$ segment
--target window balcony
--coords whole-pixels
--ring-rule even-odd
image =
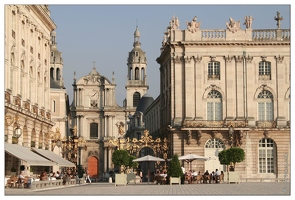
[[[218,74],[208,74],[208,80],[220,80],[220,75]]]

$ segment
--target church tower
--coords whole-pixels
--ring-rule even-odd
[[[140,98],[146,93],[147,93],[148,88],[146,74],[146,69],[147,63],[146,54],[141,48],[140,37],[140,33],[138,29],[138,27],[136,27],[136,29],[134,33],[134,41],[133,45],[134,47],[130,53],[129,51],[129,56],[127,60],[127,67],[128,71],[126,88],[126,99],[124,105],[128,109],[136,108],[138,106]]]

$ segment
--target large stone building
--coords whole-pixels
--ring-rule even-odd
[[[208,161],[193,161],[192,168],[199,171],[220,169],[226,171],[225,166],[219,164],[218,154],[221,150],[236,146],[245,149],[245,161],[236,164],[235,169],[243,177],[278,178],[283,178],[290,173],[290,122],[290,30],[280,29],[280,23],[282,19],[278,11],[274,23],[277,23],[277,29],[255,30],[251,28],[253,20],[252,16],[246,16],[243,30],[241,22],[231,18],[224,24],[227,29],[219,30],[201,30],[201,24],[195,16],[192,21],[186,23],[188,29],[180,31],[178,18],[173,17],[165,33],[161,53],[157,60],[160,65],[160,126],[161,134],[169,137],[171,154],[183,155],[193,153],[212,158]],[[156,110],[149,108],[146,115]],[[184,163],[186,168],[191,167]]]
[[[146,79],[146,72],[147,62],[145,53],[141,48],[140,37],[140,33],[137,27],[134,33],[134,47],[129,54],[127,61],[127,71],[126,98],[123,103],[123,108],[116,103],[115,92],[116,87],[114,73],[111,81],[97,71],[95,65],[88,75],[82,77],[77,80],[75,74],[73,83],[74,97],[71,107],[72,123],[72,128],[76,127],[77,133],[76,137],[83,137],[86,141],[86,148],[81,149],[80,155],[78,163],[89,170],[90,177],[102,177],[104,172],[108,172],[116,167],[112,163],[112,153],[117,148],[123,149],[119,143],[121,138],[125,138],[129,116],[134,114],[141,98],[147,91],[148,87]],[[114,141],[118,143],[113,145]]]
[[[26,147],[34,147],[44,149],[50,149],[49,133],[54,124],[51,118],[50,89],[50,76],[49,72],[50,60],[50,34],[56,27],[50,16],[50,12],[47,5],[5,5],[5,52],[4,56],[5,60],[5,79],[4,83],[5,87],[5,142],[12,144],[17,144]],[[19,165],[24,165],[24,162],[18,159],[14,159],[11,154],[5,153],[5,175],[13,167],[19,169]]]

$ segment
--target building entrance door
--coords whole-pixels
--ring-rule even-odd
[[[219,161],[218,155],[220,151],[224,150],[224,145],[222,141],[218,139],[214,138],[208,140],[205,145],[205,157],[209,157],[210,158],[209,160],[205,162],[205,170],[208,170],[209,172],[209,173],[216,170],[217,169],[220,171],[225,171],[225,165],[221,165]]]
[[[93,177],[99,178],[99,162],[97,158],[92,156],[93,157],[89,157],[88,162],[88,169],[90,177],[91,177],[95,178]]]

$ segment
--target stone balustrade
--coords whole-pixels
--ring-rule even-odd
[[[40,181],[34,181],[31,183],[31,187],[29,188],[34,189],[42,189],[47,188],[58,187],[63,186],[63,181],[61,178],[60,180],[56,180]],[[66,187],[68,185],[76,185],[76,179],[71,179],[65,183]]]

